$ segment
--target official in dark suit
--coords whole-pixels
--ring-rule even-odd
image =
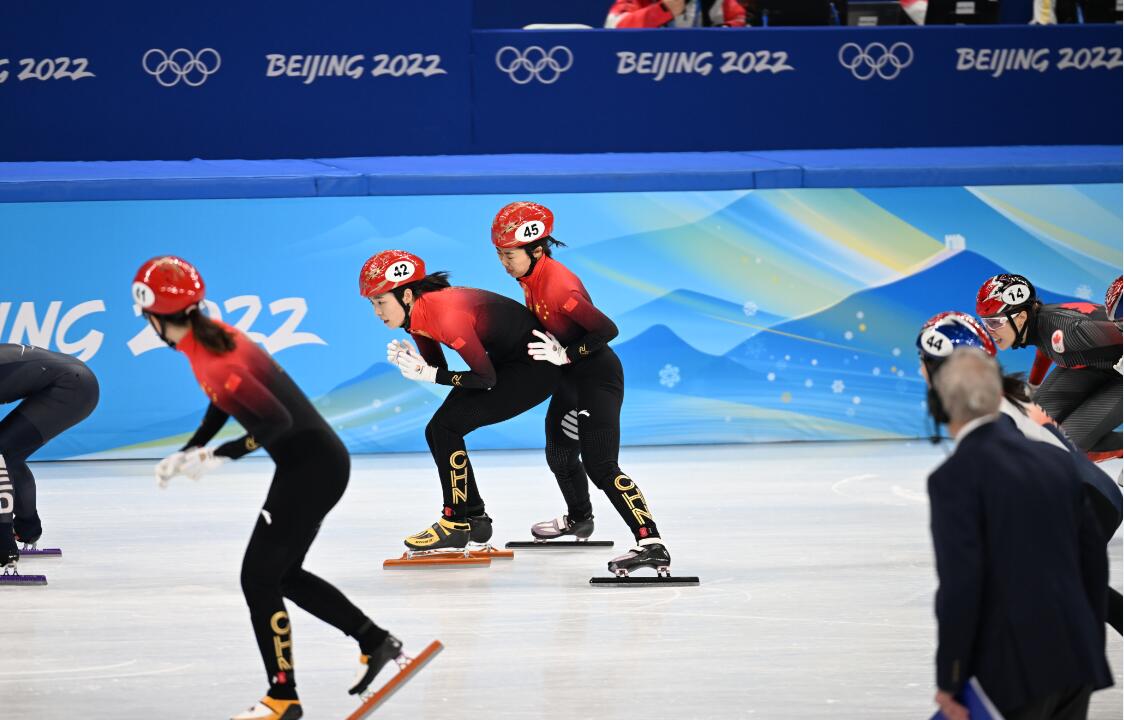
[[[1008,421],[998,421],[1002,390],[996,361],[977,349],[957,349],[932,379],[939,403],[957,444],[954,452],[929,478],[931,525],[939,583],[935,606],[938,624],[937,703],[949,720],[967,720],[967,710],[953,699],[974,676],[1007,720],[1084,719],[1092,691],[1113,684],[1104,651],[1105,589],[1108,571],[1107,553],[1071,455],[1064,450],[1028,440]]]

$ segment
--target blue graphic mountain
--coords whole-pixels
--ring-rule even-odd
[[[679,289],[615,317],[622,339],[630,339],[656,325],[665,325],[680,337],[688,337],[697,349],[710,354],[722,354],[764,329],[781,322],[783,318],[752,306],[741,305],[690,290]]]

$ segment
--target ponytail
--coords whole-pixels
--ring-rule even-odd
[[[235,350],[235,340],[233,334],[223,327],[216,323],[197,309],[188,311],[187,318],[196,341],[207,350],[214,354],[224,354]]]

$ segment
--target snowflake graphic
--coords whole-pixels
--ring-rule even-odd
[[[771,372],[766,375],[766,379],[770,382],[774,381],[776,377],[775,373]]]
[[[863,319],[865,315],[863,311],[860,311],[856,312],[856,318],[861,320],[862,319]]]
[[[861,399],[859,396],[856,396],[852,397],[852,404],[857,405],[861,404]]]
[[[831,388],[832,392],[836,394],[841,394],[845,389],[845,385],[843,381],[839,379],[837,379],[832,382]]]
[[[854,335],[853,331],[847,330],[844,334],[844,338],[849,341],[853,339]]]
[[[1081,284],[1075,289],[1074,294],[1077,297],[1081,299],[1088,300],[1092,298],[1092,292],[1091,287],[1085,284]]]
[[[374,409],[378,409],[382,406],[383,402],[381,399],[376,398],[371,401],[370,407]]]
[[[873,368],[872,372],[874,376],[879,376],[881,373],[881,369],[878,367],[874,367],[876,368]]]
[[[659,380],[660,384],[671,389],[680,382],[680,372],[678,367],[670,364],[665,364],[659,372]]]
[[[813,387],[814,384],[812,379],[806,379],[804,382],[804,386],[805,388],[809,388]]]
[[[743,313],[747,316],[751,317],[756,315],[759,309],[757,304],[751,301],[747,301],[743,306]]]
[[[896,347],[892,349],[892,355],[895,357],[899,357],[901,354],[901,349]]]

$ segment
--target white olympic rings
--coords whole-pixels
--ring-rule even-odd
[[[841,47],[838,54],[839,61],[843,67],[851,71],[855,78],[861,80],[868,80],[876,75],[887,80],[893,80],[907,67],[911,64],[914,58],[914,52],[910,45],[904,42],[897,42],[888,47],[881,42],[873,42],[864,47],[849,41]]]
[[[165,87],[172,87],[181,82],[191,87],[197,87],[203,84],[209,76],[217,72],[221,64],[221,58],[218,52],[212,48],[205,48],[194,53],[184,48],[179,48],[168,53],[160,49],[149,49],[142,58],[142,66],[147,73],[154,76],[158,83]]]
[[[560,76],[573,65],[573,54],[566,46],[555,46],[548,51],[539,46],[531,46],[521,51],[513,46],[505,46],[497,52],[495,60],[497,68],[508,75],[513,82],[521,85],[536,80],[545,84],[551,84],[557,81]]]

